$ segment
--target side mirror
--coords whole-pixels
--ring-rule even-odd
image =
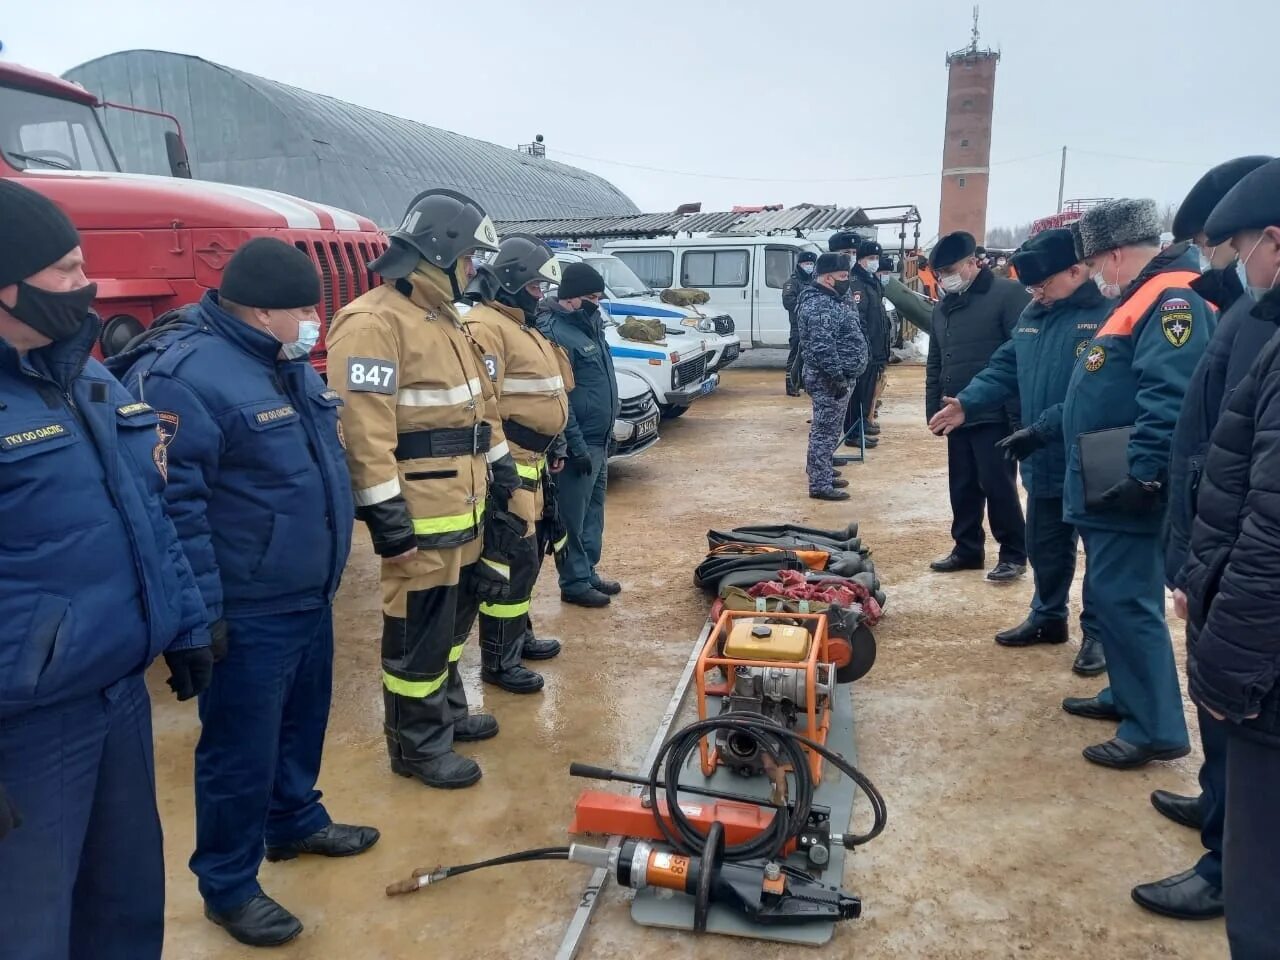
[[[192,174],[189,158],[185,144],[179,134],[175,131],[166,131],[164,135],[166,148],[171,175],[177,178],[192,179]]]

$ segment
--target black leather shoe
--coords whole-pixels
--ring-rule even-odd
[[[377,842],[380,836],[379,831],[372,827],[331,823],[323,829],[291,844],[276,847],[268,846],[266,850],[266,860],[273,862],[295,859],[299,854],[309,854],[333,858],[353,856],[364,852]]]
[[[953,552],[930,563],[930,568],[936,572],[949,572],[981,569],[984,565],[984,561],[981,557],[974,559],[966,559]]]
[[[1131,892],[1133,900],[1141,906],[1155,913],[1168,917],[1186,920],[1209,920],[1224,916],[1224,899],[1222,889],[1213,886],[1191,868],[1179,874],[1151,883],[1135,886]]]
[[[998,644],[1009,647],[1021,647],[1039,644],[1061,644],[1068,640],[1068,627],[1066,621],[1058,620],[1036,623],[1029,617],[1022,624],[996,634],[994,639]]]
[[[496,718],[491,715],[483,714],[470,714],[463,719],[454,722],[454,740],[460,742],[475,742],[489,739],[497,735],[499,728]]]
[[[622,585],[617,581],[602,578],[598,578],[592,581],[593,588],[599,592],[609,596],[616,596],[622,592]]]
[[[1162,790],[1154,790],[1150,796],[1151,803],[1156,810],[1170,820],[1178,824],[1198,831],[1202,829],[1203,823],[1202,796],[1185,796]]]
[[[1117,737],[1105,742],[1084,748],[1083,755],[1087,760],[1096,764],[1114,769],[1135,769],[1153,761],[1165,761],[1179,759],[1186,756],[1191,752],[1189,746],[1165,748],[1157,748],[1132,744]]]
[[[1086,718],[1117,722],[1122,718],[1114,705],[1102,702],[1096,696],[1087,698],[1077,697],[1066,697],[1062,702],[1062,709],[1072,715]]]
[[[573,594],[561,593],[562,602],[590,608],[601,608],[609,605],[611,601],[609,596],[592,587],[587,590]]]
[[[843,476],[843,472],[837,468],[832,471],[834,477],[839,478]]]
[[[881,432],[881,428],[879,424],[875,422],[866,424],[865,431],[868,436],[879,436]]]
[[[1100,675],[1106,671],[1106,662],[1102,644],[1098,639],[1085,634],[1082,640],[1081,647],[1072,665],[1072,671],[1078,675],[1088,677]]]
[[[415,778],[427,786],[442,789],[456,789],[471,786],[481,779],[482,772],[475,760],[450,752],[430,759],[410,761],[395,759],[391,759],[391,768],[396,774],[408,778]]]
[[[868,434],[864,437],[863,442],[866,448],[870,449],[878,446],[879,440],[875,435]],[[856,442],[855,444],[849,444],[852,446],[857,446]]]
[[[541,675],[522,666],[514,666],[503,670],[494,670],[482,669],[481,678],[483,682],[497,686],[502,689],[515,694],[531,694],[541,691],[545,682]]]
[[[523,659],[538,661],[552,659],[560,654],[562,647],[558,639],[548,637],[538,638],[530,632],[526,632],[523,642],[521,655]]]
[[[810,499],[829,501],[843,501],[851,499],[850,495],[847,491],[834,489],[811,491],[809,494]]]
[[[1026,563],[1018,564],[1005,561],[1001,561],[985,575],[986,581],[996,583],[1010,583],[1026,574]]]
[[[832,482],[832,489],[843,489],[849,487],[849,480],[837,477]]]
[[[246,945],[258,947],[280,946],[296,938],[303,931],[303,925],[296,917],[267,895],[260,892],[249,900],[233,909],[223,912],[215,911],[206,903],[204,909],[206,918],[224,929],[236,940]]]

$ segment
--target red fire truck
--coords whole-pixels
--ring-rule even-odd
[[[75,83],[9,63],[0,63],[0,177],[13,179],[48,196],[66,210],[81,233],[89,277],[99,285],[95,307],[104,321],[99,349],[109,357],[165,311],[199,299],[205,289],[219,286],[221,271],[236,248],[254,236],[270,235],[293,244],[313,259],[323,280],[324,296],[321,313],[324,320],[377,282],[365,265],[386,248],[386,237],[372,221],[350,212],[276,192],[192,179],[177,119],[166,141],[173,177],[122,173],[98,115],[98,109],[139,109],[102,102]],[[312,357],[319,371],[326,370],[323,344]]]

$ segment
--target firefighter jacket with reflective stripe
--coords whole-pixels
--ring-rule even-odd
[[[407,279],[386,283],[357,298],[334,317],[327,336],[329,383],[345,400],[342,418],[358,516],[368,524],[377,554],[391,557],[414,547],[437,550],[467,545],[463,565],[479,557],[490,466],[504,459],[512,475],[510,490],[518,485],[499,417],[496,397],[479,349],[467,334],[452,300],[447,275],[425,264]]]
[[[96,318],[87,317],[79,335],[21,356],[0,338],[0,721],[36,707],[93,694],[146,667],[165,649],[207,645],[206,610],[163,503],[165,454],[153,408],[137,401],[91,354],[100,328]]]
[[[138,400],[148,401],[158,414],[168,462],[167,506],[199,584],[210,618],[280,614],[319,608],[333,601],[349,554],[354,510],[339,421],[340,396],[325,384],[306,359],[280,360],[278,340],[227,313],[212,290],[108,363]]]
[[[1149,534],[1162,529],[1163,509],[1138,516],[1115,510],[1086,510],[1078,440],[1081,433],[1120,427],[1134,427],[1128,446],[1129,475],[1140,481],[1167,484],[1172,435],[1187,385],[1213,330],[1215,319],[1213,308],[1187,286],[1198,274],[1198,257],[1183,244],[1159,254],[1128,287],[1096,335],[1077,360],[1061,412],[1061,426],[1067,450],[1067,468],[1064,487],[1064,519],[1075,525]]]
[[[543,513],[542,474],[550,447],[568,423],[568,392],[574,388],[573,370],[564,349],[548,340],[536,327],[525,322],[522,310],[496,302],[475,305],[466,317],[466,329],[481,349],[484,365],[497,394],[499,410],[507,440],[521,479],[521,488],[511,500],[510,510],[529,524],[530,534]]]

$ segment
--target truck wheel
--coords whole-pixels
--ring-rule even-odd
[[[689,408],[689,406],[668,405],[663,407],[662,412],[662,418],[666,420],[672,420],[681,417]]]

